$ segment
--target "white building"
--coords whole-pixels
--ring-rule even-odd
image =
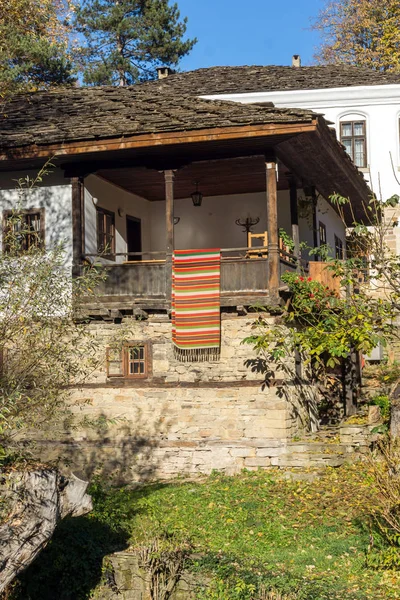
[[[173,74],[155,84],[161,89],[180,88],[184,94],[196,94],[209,99],[221,99],[244,103],[262,103],[271,102],[277,107],[310,109],[322,115],[335,126],[337,136],[348,149],[355,163],[360,169],[378,197],[385,199],[394,194],[400,194],[400,149],[399,130],[400,108],[400,75],[372,72],[368,69],[349,66],[326,66],[300,67],[298,57],[293,57],[293,66],[267,66],[215,67],[184,73]]]

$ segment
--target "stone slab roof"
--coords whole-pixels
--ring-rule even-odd
[[[112,87],[90,88],[66,88],[62,90],[34,93],[16,96],[7,102],[0,116],[0,148],[12,148],[35,144],[51,144],[82,140],[92,140],[152,133],[174,132],[223,127],[279,123],[310,123],[316,114],[308,110],[275,108],[270,104],[245,105],[227,101],[211,101],[169,91],[154,93],[154,88],[146,85],[138,85],[124,88]]]
[[[193,71],[173,74],[162,80],[141,84],[163,92],[167,90],[190,95],[204,95],[255,92],[322,89],[353,86],[400,84],[400,74],[388,73],[382,73],[365,68],[346,65],[325,65],[321,66],[298,67],[284,66],[239,66],[231,67],[227,66],[204,68]]]

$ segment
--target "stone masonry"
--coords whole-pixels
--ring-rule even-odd
[[[243,317],[223,312],[221,357],[219,361],[181,363],[174,357],[171,335],[171,323],[166,315],[155,315],[146,320],[124,319],[120,324],[97,321],[90,325],[91,332],[100,344],[101,364],[82,388],[73,390],[73,399],[77,404],[76,412],[88,422],[101,417],[102,426],[77,428],[50,435],[41,444],[43,457],[49,459],[61,445],[72,467],[88,477],[99,467],[105,472],[130,481],[208,473],[215,469],[232,474],[244,468],[255,469],[279,465],[287,450],[288,443],[298,429],[299,411],[294,388],[289,384],[282,389],[283,373],[269,373],[270,385],[265,385],[265,374],[259,361],[247,363],[256,359],[251,345],[242,343],[243,339],[253,333],[254,313]],[[137,380],[106,377],[106,347],[122,339],[129,341],[151,341],[151,373],[148,379]]]

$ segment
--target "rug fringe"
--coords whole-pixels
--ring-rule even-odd
[[[219,361],[220,357],[220,347],[198,348],[184,349],[174,346],[174,354],[176,359],[181,362],[212,362]]]

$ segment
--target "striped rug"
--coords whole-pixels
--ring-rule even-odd
[[[197,361],[218,360],[220,351],[220,249],[215,249],[201,250],[175,250],[173,258],[172,304],[172,336],[176,357],[182,361]]]

